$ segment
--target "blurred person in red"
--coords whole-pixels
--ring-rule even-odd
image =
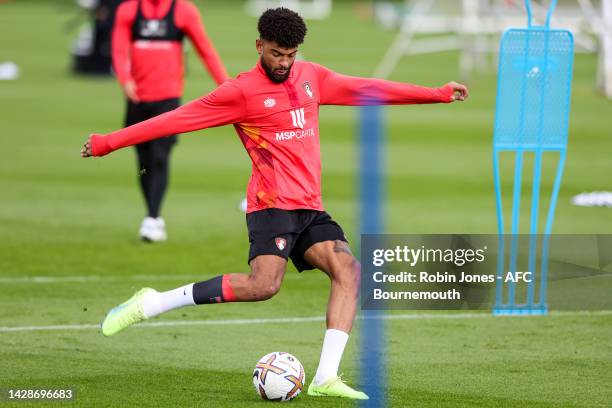
[[[128,0],[118,8],[112,35],[112,57],[114,70],[127,98],[125,126],[130,126],[179,107],[183,88],[184,66],[182,45],[184,36],[188,36],[207,70],[218,86],[228,78],[227,72],[217,52],[207,35],[196,6],[187,0]],[[147,214],[142,222],[139,233],[141,238],[148,242],[164,241],[167,237],[164,220],[160,215],[162,203],[168,184],[170,153],[177,140],[177,135],[170,136],[136,145],[141,189],[147,206]]]

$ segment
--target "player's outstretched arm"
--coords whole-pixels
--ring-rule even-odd
[[[380,79],[356,77],[339,74],[317,64],[312,64],[317,74],[319,82],[320,104],[326,105],[358,105],[381,104],[413,104],[446,103],[465,100],[468,96],[468,90],[466,86],[455,82],[450,82],[440,88],[432,88],[406,83],[390,81]]]
[[[174,110],[106,135],[92,134],[85,143],[81,152],[81,157],[103,156],[115,150],[171,135],[240,122],[244,116],[245,110],[244,98],[241,91],[236,84],[231,81],[227,81],[208,95],[193,101]]]

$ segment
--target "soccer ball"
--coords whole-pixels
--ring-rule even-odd
[[[257,363],[253,373],[253,384],[258,394],[265,400],[282,401],[289,401],[298,396],[304,387],[305,379],[305,374],[303,366],[295,356],[285,352],[273,352],[262,357]]]

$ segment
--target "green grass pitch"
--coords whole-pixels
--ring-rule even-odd
[[[171,186],[165,205],[170,241],[161,245],[143,245],[135,237],[144,210],[137,188],[134,154],[129,148],[103,159],[81,160],[78,151],[88,133],[112,131],[120,126],[125,106],[115,80],[80,78],[69,75],[69,50],[77,31],[67,31],[67,25],[77,12],[73,1],[0,1],[0,60],[14,60],[21,68],[21,78],[0,83],[0,387],[75,387],[76,399],[70,406],[92,407],[161,406],[241,407],[264,406],[252,388],[250,375],[257,360],[267,352],[284,350],[295,354],[305,366],[308,382],[315,372],[325,327],[322,320],[294,323],[220,324],[224,321],[324,316],[329,281],[317,270],[298,275],[291,266],[279,295],[264,303],[219,305],[174,311],[156,320],[170,325],[132,328],[114,338],[104,338],[95,326],[109,308],[146,285],[162,290],[222,273],[246,271],[247,241],[244,216],[237,208],[248,180],[250,164],[230,126],[183,136],[174,153]],[[495,318],[488,316],[416,316],[388,321],[388,401],[390,406],[447,407],[583,407],[608,406],[612,400],[612,315],[603,313],[553,314],[547,317]],[[495,76],[479,75],[470,80],[471,98],[465,104],[387,108],[387,230],[396,233],[495,233],[495,216],[491,160]],[[610,209],[572,207],[569,198],[579,192],[610,189],[612,139],[610,133],[612,104],[594,93],[595,56],[578,55],[576,59],[568,159],[554,227],[555,233],[611,233]],[[325,21],[311,21],[303,56],[344,73],[370,76],[395,34],[359,17],[353,2],[334,2],[334,14]],[[358,110],[347,107],[322,107],[321,116],[324,200],[328,211],[344,226],[356,249],[356,129]],[[198,1],[208,31],[233,76],[255,64],[256,20],[243,13],[243,1]],[[459,76],[456,53],[404,58],[391,78],[435,87]],[[211,90],[213,84],[190,51],[185,101]],[[358,382],[359,322],[341,368],[350,382]],[[352,406],[351,402],[300,396],[292,405],[313,407]],[[24,326],[77,325],[59,330],[24,330]],[[203,322],[210,324],[174,325],[178,322]]]

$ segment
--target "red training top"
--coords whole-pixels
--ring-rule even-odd
[[[212,92],[175,110],[104,136],[95,134],[90,138],[93,156],[103,156],[114,150],[169,135],[229,124],[234,124],[252,161],[252,172],[247,193],[248,213],[268,208],[324,210],[321,199],[321,169],[318,122],[319,105],[362,105],[370,103],[375,97],[380,104],[406,104],[451,102],[453,91],[449,85],[439,88],[429,88],[403,83],[341,75],[315,63],[295,62],[286,81],[280,84],[270,81],[259,62],[252,70],[224,83]]]
[[[206,35],[198,10],[194,4],[185,0],[131,0],[121,4],[117,11],[112,37],[112,57],[114,69],[122,86],[129,80],[135,81],[137,88],[137,97],[144,102],[148,102],[180,97],[182,93],[184,68],[183,63],[182,34],[186,34],[190,39],[206,67],[217,84],[221,84],[228,76],[226,71],[213,45]],[[151,27],[161,29],[162,37],[134,38],[136,20],[144,21]],[[179,31],[180,36],[168,36],[173,30]]]

